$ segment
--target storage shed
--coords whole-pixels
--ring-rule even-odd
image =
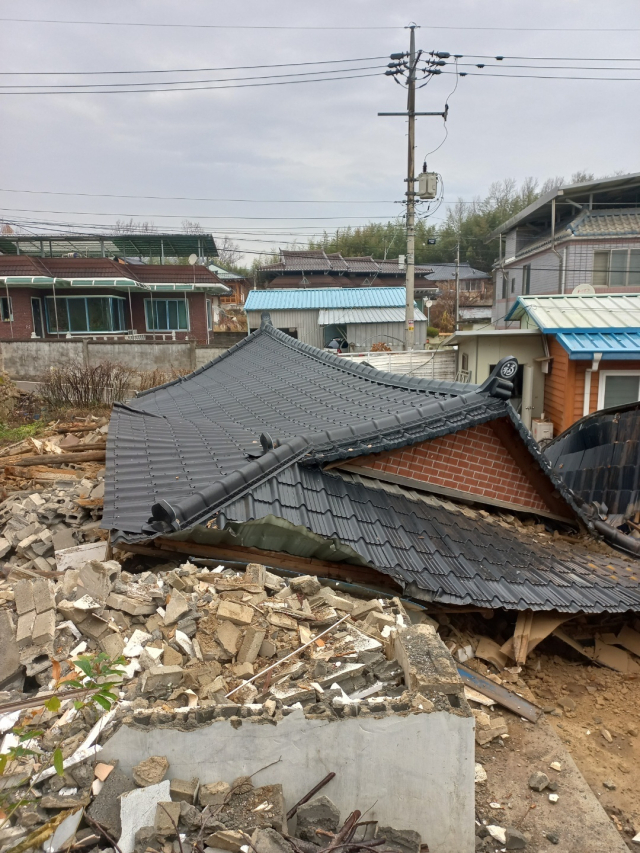
[[[333,339],[347,340],[349,352],[370,351],[375,344],[384,343],[394,351],[403,349],[406,292],[404,287],[385,287],[365,288],[294,289],[260,291],[250,291],[245,304],[249,333],[260,327],[262,312],[269,312],[273,326],[301,341],[325,349]],[[415,348],[423,348],[426,341],[427,318],[416,306],[415,311]]]

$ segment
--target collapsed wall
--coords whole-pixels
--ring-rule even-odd
[[[303,702],[300,695],[292,696],[296,701],[276,711],[259,703],[240,706],[231,703],[195,709],[164,710],[160,708],[132,710],[114,736],[104,744],[101,761],[119,761],[119,770],[129,773],[142,760],[161,754],[169,761],[169,779],[198,778],[201,785],[222,781],[232,783],[237,777],[256,774],[255,784],[281,784],[287,806],[298,801],[328,773],[337,773],[328,792],[343,816],[358,808],[367,811],[367,818],[385,826],[401,826],[418,832],[431,853],[465,853],[474,849],[474,720],[468,707],[458,673],[446,648],[430,625],[417,625],[396,631],[395,658],[403,669],[404,689],[400,696],[347,699],[343,688],[329,688]]]

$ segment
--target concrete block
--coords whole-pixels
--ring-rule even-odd
[[[73,540],[74,544],[68,548],[60,549],[56,549],[57,538],[60,534],[55,534],[54,545],[56,562],[59,571],[65,571],[70,568],[81,568],[87,561],[92,560],[104,561],[106,558],[107,542],[103,540],[79,545],[75,544],[76,540]]]
[[[272,784],[256,788],[250,787],[248,791],[244,792],[234,785],[234,793],[216,817],[228,830],[241,830],[250,834],[253,829],[271,827],[280,832],[286,831],[286,813],[282,788],[281,784]]]
[[[164,621],[165,626],[171,625],[177,622],[187,613],[189,612],[190,606],[189,602],[183,594],[174,589],[170,599],[166,607],[166,611]]]
[[[218,607],[217,617],[220,622],[225,620],[237,625],[250,625],[254,615],[254,610],[250,607],[231,600],[222,600]]]
[[[16,642],[19,648],[23,648],[31,645],[33,629],[37,614],[36,615],[35,609],[18,617],[18,620],[16,634]]]
[[[251,837],[252,847],[256,853],[294,853],[294,847],[287,841],[275,830],[271,828],[255,829]]]
[[[156,604],[151,602],[147,603],[137,599],[133,599],[118,593],[111,592],[106,601],[106,606],[126,613],[133,616],[144,615],[150,615],[156,612]]]
[[[77,547],[77,542],[72,533],[68,528],[63,528],[62,530],[52,533],[52,541],[54,552],[61,551]]]
[[[116,767],[107,777],[103,786],[88,810],[89,816],[102,825],[113,838],[117,838],[121,831],[121,796],[135,788],[132,779]],[[128,853],[132,853],[132,847]]]
[[[420,834],[412,830],[399,830],[389,826],[381,826],[379,825],[376,830],[376,838],[385,838],[386,840],[382,849],[396,853],[420,853],[422,841]]]
[[[254,673],[254,666],[250,663],[247,662],[243,663],[238,663],[232,667],[234,675],[237,677],[245,680],[253,677]]]
[[[9,612],[5,610],[0,610],[0,688],[5,684],[10,682],[19,675],[21,668],[19,656],[18,644],[16,640],[16,631]]]
[[[75,610],[75,618],[72,619],[83,634],[97,641],[110,632],[109,623],[104,619],[98,616],[94,613],[88,613],[83,620],[79,623],[77,618],[80,611]]]
[[[134,853],[136,832],[144,826],[150,826],[154,824],[157,806],[158,802],[170,802],[170,782],[166,780],[157,785],[131,790],[120,797],[120,813],[122,830],[118,843],[121,853]]]
[[[124,649],[124,639],[120,633],[109,633],[100,638],[100,644],[102,651],[112,659],[119,657],[122,653]]]
[[[146,671],[143,677],[143,683],[142,688],[145,693],[151,692],[159,688],[174,687],[178,686],[181,682],[183,677],[183,671],[181,667],[177,666],[156,666]]]
[[[260,657],[270,658],[275,656],[277,652],[277,646],[273,641],[265,639],[262,643],[259,652]]]
[[[151,756],[151,757],[139,763],[132,769],[132,773],[134,780],[139,787],[146,787],[159,784],[164,778],[169,768],[169,763],[165,756]]]
[[[292,590],[297,593],[301,593],[306,596],[312,596],[317,594],[321,590],[321,585],[317,577],[311,576],[303,576],[290,579],[289,585]]]
[[[264,587],[266,578],[266,567],[260,564],[254,563],[250,563],[247,567],[245,573],[245,579],[250,583]]]
[[[11,550],[13,546],[6,538],[0,536],[0,559],[6,556]]]
[[[172,836],[177,834],[177,825],[180,818],[180,802],[165,801],[157,803],[154,824],[154,828],[157,834],[164,836]]]
[[[34,622],[32,634],[32,641],[34,645],[44,645],[52,641],[55,635],[55,610],[48,610],[37,615]]]
[[[452,657],[432,627],[424,624],[420,624],[396,631],[395,657],[402,668],[407,689],[421,693],[427,698],[431,698],[434,693],[463,696],[463,686]]]
[[[41,614],[56,607],[53,591],[50,582],[43,578],[38,578],[32,582],[32,587],[36,613]],[[49,570],[48,563],[46,570]]]
[[[229,853],[239,853],[246,844],[246,840],[243,833],[239,831],[227,830],[220,830],[208,836],[205,840],[207,847],[216,850],[220,850],[229,851]]]
[[[79,570],[78,575],[78,584],[85,589],[88,594],[98,602],[105,603],[113,587],[120,575],[121,571],[121,567],[118,562],[113,560],[102,562],[95,560],[90,560],[83,565]]]
[[[32,581],[28,579],[24,579],[17,582],[14,587],[14,597],[17,613],[20,616],[31,611],[35,611],[35,603],[33,595]]]
[[[262,629],[254,628],[250,626],[246,630],[244,638],[237,655],[237,661],[239,664],[246,663],[253,664],[259,655],[261,647],[266,635],[266,631]]]
[[[383,612],[382,606],[378,600],[369,600],[371,601],[358,602],[351,612],[351,615],[354,620],[363,619],[372,611]]]
[[[218,625],[215,631],[215,638],[228,655],[235,656],[238,649],[238,644],[241,637],[241,631],[230,621],[225,621]]]
[[[218,782],[201,785],[199,792],[199,804],[203,807],[211,805],[222,805],[230,791],[230,785],[225,782]]]
[[[195,796],[199,783],[197,779],[188,780],[174,779],[170,782],[171,801],[176,802],[185,802],[193,805],[195,800]]]

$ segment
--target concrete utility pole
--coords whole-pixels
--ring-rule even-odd
[[[460,254],[460,240],[458,235],[457,249],[456,252],[455,275],[455,330],[458,331],[459,327],[459,276]]]
[[[406,112],[379,112],[378,116],[408,116],[408,138],[407,187],[406,193],[407,203],[406,228],[407,245],[406,256],[406,302],[404,336],[404,349],[410,351],[414,349],[414,329],[415,315],[414,304],[415,282],[415,179],[415,116],[440,116],[446,120],[448,107],[442,112],[415,112],[416,69],[422,50],[416,54],[415,41],[416,24],[410,24],[410,48],[408,54],[392,54],[391,59],[395,61],[396,69],[391,64],[387,74],[392,75],[399,71],[404,57],[408,58],[408,68],[405,64],[408,95]]]

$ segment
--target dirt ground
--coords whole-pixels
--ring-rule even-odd
[[[488,778],[486,783],[477,786],[477,818],[503,826],[511,825],[531,836],[526,848],[531,853],[554,850],[570,853],[608,853],[620,847],[640,851],[640,846],[630,840],[640,831],[640,678],[625,675],[581,661],[571,661],[557,655],[534,652],[520,675],[520,683],[504,684],[536,702],[546,711],[540,723],[532,724],[496,706],[491,715],[501,714],[507,722],[510,736],[502,742],[494,740],[488,748],[476,747],[476,760],[484,765]],[[530,791],[527,782],[533,770],[544,771],[557,786],[558,804],[549,803],[548,790],[541,793]],[[601,811],[595,808],[584,781],[603,807],[618,835],[612,836]],[[552,761],[560,761],[563,770],[557,773],[549,767]],[[555,833],[559,840],[555,843],[548,841],[547,832]],[[488,841],[486,849],[501,849],[499,844]]]

